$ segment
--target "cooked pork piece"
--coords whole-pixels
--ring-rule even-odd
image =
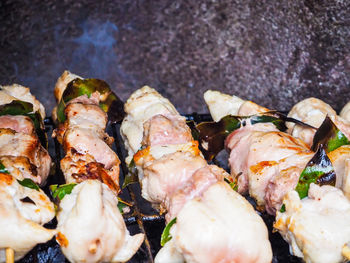
[[[56,238],[61,247],[64,254],[70,262],[125,262],[129,260],[139,248],[144,238],[144,234],[138,234],[131,237],[126,227],[123,218],[120,213],[117,206],[118,201],[116,196],[108,187],[97,180],[87,180],[74,187],[72,193],[64,197],[60,204],[60,210],[57,216],[58,222],[57,230],[59,231]]]
[[[9,129],[5,129],[1,128],[0,131],[0,156],[4,156],[25,157],[29,159],[32,164],[36,166],[37,170],[38,177],[36,181],[40,184],[46,183],[45,182],[50,170],[51,159],[48,153],[45,148],[41,146],[39,139],[34,135],[30,135],[23,133],[18,133],[13,130]]]
[[[56,230],[50,230],[42,227],[43,224],[49,222],[55,215],[54,207],[49,198],[44,193],[42,190],[37,190],[22,186],[18,183],[16,179],[9,174],[4,173],[0,173],[0,234],[0,262],[5,262],[5,248],[12,248],[15,252],[15,259],[17,260],[21,258],[37,244],[46,242],[52,238],[56,232]]]
[[[27,134],[32,135],[35,131],[34,125],[32,121],[29,117],[20,115],[16,116],[8,115],[2,115],[4,116],[0,116],[0,128],[8,128],[13,130],[17,132],[21,132]]]
[[[284,200],[286,212],[277,212],[276,220],[274,227],[281,233],[283,237],[290,245],[290,251],[295,255],[304,259],[305,262],[316,263],[327,263],[344,262],[350,259],[343,256],[349,249],[348,244],[350,244],[350,202],[339,189],[331,186],[319,186],[311,183],[307,198],[300,200],[297,192],[292,191],[287,194]]]
[[[128,151],[127,163],[130,163],[132,157],[141,147],[143,136],[144,129],[143,126],[145,122],[154,116],[159,114],[164,115],[178,115],[178,113],[172,104],[167,99],[163,97],[155,90],[147,86],[143,87],[144,88],[139,89],[132,94],[127,101],[124,106],[125,111],[127,115],[124,119],[121,128],[121,134],[124,139],[125,145]]]
[[[10,86],[0,86],[0,105],[7,104],[13,101],[14,100],[18,100],[28,102],[32,104],[33,104],[33,108],[34,112],[39,111],[42,118],[43,120],[45,117],[45,110],[43,106],[30,92],[29,88],[27,88],[17,84],[14,84]]]
[[[154,203],[163,203],[167,197],[183,186],[192,176],[196,170],[207,165],[206,161],[200,156],[195,156],[187,152],[175,152],[161,157],[161,158],[155,160],[148,165],[143,167],[144,171],[144,176],[141,181],[142,189],[142,196],[147,200]]]
[[[204,263],[225,262],[271,262],[272,258],[272,253],[267,230],[263,221],[257,214],[247,200],[232,190],[227,183],[221,182],[217,182],[209,187],[202,195],[187,202],[183,207],[178,214],[176,223],[170,230],[172,238],[167,245],[162,248],[156,257],[155,262],[159,263],[172,262]],[[181,260],[181,254],[184,256]]]

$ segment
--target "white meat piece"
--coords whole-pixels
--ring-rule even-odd
[[[343,108],[340,113],[339,116],[350,122],[350,102],[348,102]]]
[[[289,117],[299,120],[312,126],[318,128],[322,123],[327,115],[335,117],[336,113],[331,106],[319,99],[311,97],[301,101],[294,105],[288,114],[288,118]],[[297,125],[295,123],[287,122],[286,124],[288,128],[287,132],[291,134],[294,137],[300,138],[302,140],[310,146],[311,146],[313,141],[313,137],[316,131],[315,129],[307,128],[303,126]]]
[[[126,262],[134,255],[143,242],[144,234],[138,234],[131,237],[126,227],[123,218],[120,213],[117,206],[118,201],[116,196],[107,186],[96,180],[87,180],[74,187],[72,193],[64,197],[60,204],[60,210],[57,216],[58,223],[57,228],[59,232],[56,239],[61,246],[63,252],[70,262]]]
[[[32,104],[34,112],[39,111],[42,118],[43,120],[45,117],[45,110],[43,105],[30,93],[30,89],[23,86],[16,84],[12,84],[14,85],[6,86],[0,86],[0,105],[7,104],[13,101],[14,100],[18,100],[28,102]]]
[[[15,259],[17,260],[21,258],[35,246],[39,243],[44,243],[51,239],[55,234],[56,230],[47,229],[41,226],[41,225],[50,221],[55,215],[54,207],[49,198],[44,193],[42,190],[39,191],[25,187],[20,185],[15,178],[8,174],[0,173],[0,244],[0,262],[5,262],[5,248],[13,248],[15,252]],[[32,201],[25,202],[30,199]]]
[[[45,148],[41,146],[39,139],[34,135],[30,135],[23,133],[17,133],[10,129],[0,129],[0,156],[7,155],[5,156],[10,156],[21,157],[19,156],[27,157],[30,161],[33,164],[37,167],[37,171],[39,176],[37,182],[40,184],[44,184],[49,173],[51,164],[51,159],[48,153]]]
[[[248,263],[252,262],[259,263],[272,261],[272,252],[270,243],[268,239],[268,234],[266,226],[249,202],[240,195],[231,189],[227,183],[221,182],[217,182],[209,187],[201,196],[193,199],[186,203],[177,216],[177,221],[170,231],[173,243],[172,253],[178,259],[173,262],[180,262],[177,251],[181,253],[187,263],[243,262]],[[168,250],[166,246],[158,253],[163,256],[155,259],[155,263],[172,262],[162,260],[167,258],[164,254],[163,250]]]
[[[211,115],[214,121],[217,122],[222,118],[228,115],[238,115],[238,111],[240,107],[245,101],[240,98],[235,96],[231,96],[220,92],[219,91],[207,90],[204,94],[204,99],[209,109]]]
[[[290,252],[296,256],[303,258],[304,261],[310,263],[333,263],[346,261],[342,254],[342,250],[350,241],[350,202],[339,189],[331,186],[319,186],[311,183],[308,194],[308,198],[300,199],[296,191],[292,191],[287,194],[284,200],[286,211],[283,213],[277,212],[276,220],[274,227],[280,232],[283,237],[290,245]]]
[[[0,116],[0,128],[8,128],[13,130],[17,132],[21,132],[27,134],[32,135],[35,131],[34,125],[32,121],[29,117],[20,115],[16,116],[8,115],[2,115],[4,116]]]
[[[144,169],[144,176],[141,181],[142,191],[142,196],[147,200],[154,203],[161,203],[165,201],[166,197],[170,195],[185,184],[196,170],[207,165],[206,161],[200,156],[195,156],[188,152],[175,152],[161,157],[161,158],[155,160],[148,165],[143,167]]]
[[[245,101],[241,106],[239,109],[238,114],[240,116],[248,116],[257,114],[266,112],[270,110],[255,103],[251,101]]]
[[[66,70],[65,70],[61,76],[58,79],[55,86],[54,93],[56,100],[57,104],[60,101],[64,91],[66,88],[69,82],[70,82],[77,78],[81,79],[83,78],[70,72]]]
[[[155,90],[145,85],[143,88],[137,90],[131,95],[127,101],[124,106],[125,111],[127,115],[124,119],[121,126],[121,134],[123,137],[125,145],[128,151],[129,155],[127,159],[128,164],[131,160],[133,155],[140,149],[143,137],[143,124],[148,120],[154,116],[160,114],[165,115],[170,114],[174,115],[178,115],[178,113],[174,107],[169,101],[169,100],[163,97]]]

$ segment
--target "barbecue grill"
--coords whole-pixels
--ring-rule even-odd
[[[164,216],[160,215],[151,205],[148,201],[144,200],[141,196],[141,191],[139,183],[129,185],[123,189],[120,197],[124,200],[133,204],[129,212],[123,215],[126,224],[129,231],[132,235],[140,232],[145,233],[145,239],[141,247],[129,262],[132,263],[144,263],[153,262],[155,256],[161,247],[160,242],[161,234],[165,226]],[[35,262],[40,263],[57,263],[68,262],[62,253],[59,246],[54,239],[46,243],[38,245],[29,253],[18,262],[23,263]],[[47,194],[50,194],[49,185],[54,184],[64,184],[64,179],[63,175],[60,169],[60,162],[63,152],[61,147],[57,140],[50,137],[55,126],[51,118],[45,118],[45,124],[46,132],[49,139],[49,151],[54,163],[53,170],[44,189]],[[268,227],[269,232],[269,236],[273,251],[273,263],[298,262],[303,262],[298,258],[290,255],[288,245],[278,233],[273,233],[272,226],[274,218],[264,213],[261,215]],[[125,162],[126,152],[123,141],[120,134],[120,127],[121,123],[108,124],[107,133],[115,139],[113,148],[117,153],[121,161],[120,180],[120,185],[122,185],[126,174],[129,172]],[[187,119],[198,123],[212,120],[210,114],[201,114],[194,113],[185,115]],[[212,161],[222,167],[226,167],[224,158],[219,157]],[[57,223],[55,219],[45,226],[54,228]],[[248,201],[255,203],[252,199],[247,196]]]

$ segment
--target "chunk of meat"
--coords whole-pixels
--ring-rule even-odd
[[[193,140],[190,128],[187,126],[185,118],[181,116],[177,115],[156,115],[144,123],[144,132],[142,145],[152,146],[157,145],[182,144],[184,144]]]
[[[177,191],[173,195],[167,196],[166,203],[165,205],[167,209],[166,220],[168,222],[175,217],[186,203],[190,200],[194,198],[202,195],[210,186],[218,181],[222,181],[229,176],[225,170],[214,165],[209,165],[195,171],[191,178]]]
[[[82,79],[82,77],[81,77],[66,70],[65,70],[61,76],[58,79],[55,85],[54,92],[57,104],[60,101],[64,91],[66,88],[69,82],[73,81],[75,79]]]
[[[19,184],[15,178],[8,174],[0,173],[0,234],[0,262],[5,262],[5,248],[12,248],[15,252],[15,259],[17,260],[21,258],[37,244],[46,242],[52,238],[56,232],[56,230],[47,229],[41,226],[45,223],[49,222],[55,215],[54,207],[49,198],[44,193],[41,189],[40,191],[25,187]]]
[[[28,158],[32,164],[36,166],[38,175],[37,182],[41,184],[45,183],[47,177],[49,173],[51,164],[51,159],[48,153],[45,148],[41,146],[40,142],[35,135],[30,135],[22,133],[17,133],[10,129],[0,129],[0,156],[4,155],[9,156],[20,157],[20,156]]]
[[[343,108],[340,113],[339,116],[348,121],[350,121],[350,102],[348,102]]]
[[[178,254],[183,254],[183,260],[190,263],[243,262],[247,263],[252,262],[258,263],[272,261],[272,252],[270,243],[268,239],[268,234],[266,226],[263,221],[254,210],[254,208],[240,195],[232,190],[227,183],[221,182],[217,182],[209,187],[202,195],[191,200],[185,204],[178,214],[176,223],[170,230],[172,237],[168,246],[163,247],[159,253],[160,257],[156,256],[155,263],[170,262],[173,255],[179,260]]]
[[[35,183],[40,184],[41,182],[41,178],[42,177],[38,176],[37,169],[37,167],[31,163],[27,157],[21,156],[16,156],[2,155],[4,156],[0,156],[0,161],[5,167],[9,172],[11,175],[17,179],[22,180],[25,178],[28,178],[35,182]]]
[[[308,98],[301,101],[294,105],[288,114],[288,118],[289,117],[299,120],[312,126],[318,128],[322,123],[327,115],[331,116],[335,116],[336,114],[332,107],[321,100],[316,98]],[[312,145],[314,135],[316,131],[315,129],[307,128],[303,126],[297,125],[295,123],[287,122],[288,132],[293,136],[301,139],[310,146]]]
[[[148,201],[156,203],[161,203],[165,201],[166,197],[172,194],[186,183],[196,170],[207,165],[206,161],[202,157],[193,155],[187,152],[176,152],[164,156],[151,162],[152,163],[144,167],[144,176],[141,181],[142,189],[142,196]]]
[[[172,104],[167,99],[163,97],[155,90],[147,86],[137,90],[131,95],[127,101],[124,106],[125,111],[127,115],[124,119],[121,126],[121,134],[124,140],[129,155],[127,158],[127,164],[131,161],[132,157],[141,147],[143,136],[143,124],[148,120],[154,116],[159,114],[166,115],[168,114],[173,115],[178,115],[178,113]]]
[[[300,199],[296,191],[292,191],[287,194],[284,200],[285,208],[285,213],[277,212],[276,221],[274,226],[290,245],[290,251],[296,256],[303,258],[305,262],[325,263],[344,262],[346,261],[342,254],[343,249],[346,248],[350,241],[350,227],[349,223],[350,217],[350,202],[339,189],[331,186],[319,186],[311,183],[308,194],[308,198]]]
[[[82,154],[90,154],[98,162],[103,164],[106,169],[111,169],[112,167],[120,164],[120,160],[116,154],[106,143],[101,136],[101,134],[89,129],[74,127],[66,131],[64,136],[63,143],[64,150],[67,152],[73,148],[78,152]]]
[[[89,154],[82,154],[77,152],[73,149],[70,149],[67,153],[65,157],[61,160],[60,165],[65,178],[66,183],[80,183],[88,179],[97,179],[109,186],[111,190],[117,194],[120,190],[119,185],[119,164],[112,166],[112,168],[108,170],[104,168],[103,164],[96,162],[94,158]]]
[[[72,193],[64,197],[60,204],[60,210],[57,216],[58,223],[57,227],[58,233],[56,239],[61,246],[62,251],[70,262],[126,262],[131,258],[141,245],[144,238],[144,234],[137,234],[131,237],[126,227],[123,218],[120,213],[117,206],[118,202],[116,195],[105,185],[96,180],[87,180],[74,187]]]
[[[26,87],[16,84],[12,84],[14,85],[6,86],[0,86],[0,105],[7,104],[13,101],[14,100],[18,100],[28,102],[32,104],[34,112],[40,111],[39,112],[43,120],[45,117],[45,110],[42,104],[30,93],[30,89]]]
[[[29,117],[20,115],[16,116],[8,115],[2,115],[4,116],[0,116],[0,128],[6,128],[11,129],[17,132],[21,132],[27,134],[32,135],[35,131],[34,125],[32,121]]]

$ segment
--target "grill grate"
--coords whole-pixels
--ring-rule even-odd
[[[124,215],[124,220],[131,235],[138,233],[144,233],[146,238],[141,247],[128,263],[134,263],[153,262],[154,258],[160,247],[160,237],[165,225],[164,217],[159,215],[157,211],[146,201],[141,196],[141,192],[139,184],[132,184],[123,189],[120,198],[133,204],[130,213]],[[24,263],[34,262],[41,263],[49,263],[47,262],[57,263],[68,262],[63,255],[58,244],[54,239],[46,243],[38,245],[19,262]],[[55,165],[53,174],[50,176],[44,191],[49,194],[48,186],[52,184],[60,184],[64,183],[64,178],[59,168],[59,164],[63,154],[62,149],[59,143],[50,137],[54,128],[53,122],[51,118],[45,118],[45,126],[49,141],[49,151]],[[273,217],[266,214],[261,214],[268,227],[270,239],[273,249],[274,257],[272,263],[285,262],[301,262],[301,260],[289,254],[288,244],[284,242],[280,235],[272,232]],[[112,148],[116,151],[121,161],[120,184],[121,186],[128,171],[128,169],[125,163],[125,158],[127,154],[120,133],[120,123],[108,125],[107,130],[108,134],[114,137],[115,142]],[[210,114],[200,114],[195,113],[185,115],[188,120],[198,123],[212,120]],[[227,167],[227,156],[220,157],[213,161],[221,167]],[[49,228],[55,228],[57,223],[55,219],[44,226]],[[248,201],[253,201],[247,197]]]

